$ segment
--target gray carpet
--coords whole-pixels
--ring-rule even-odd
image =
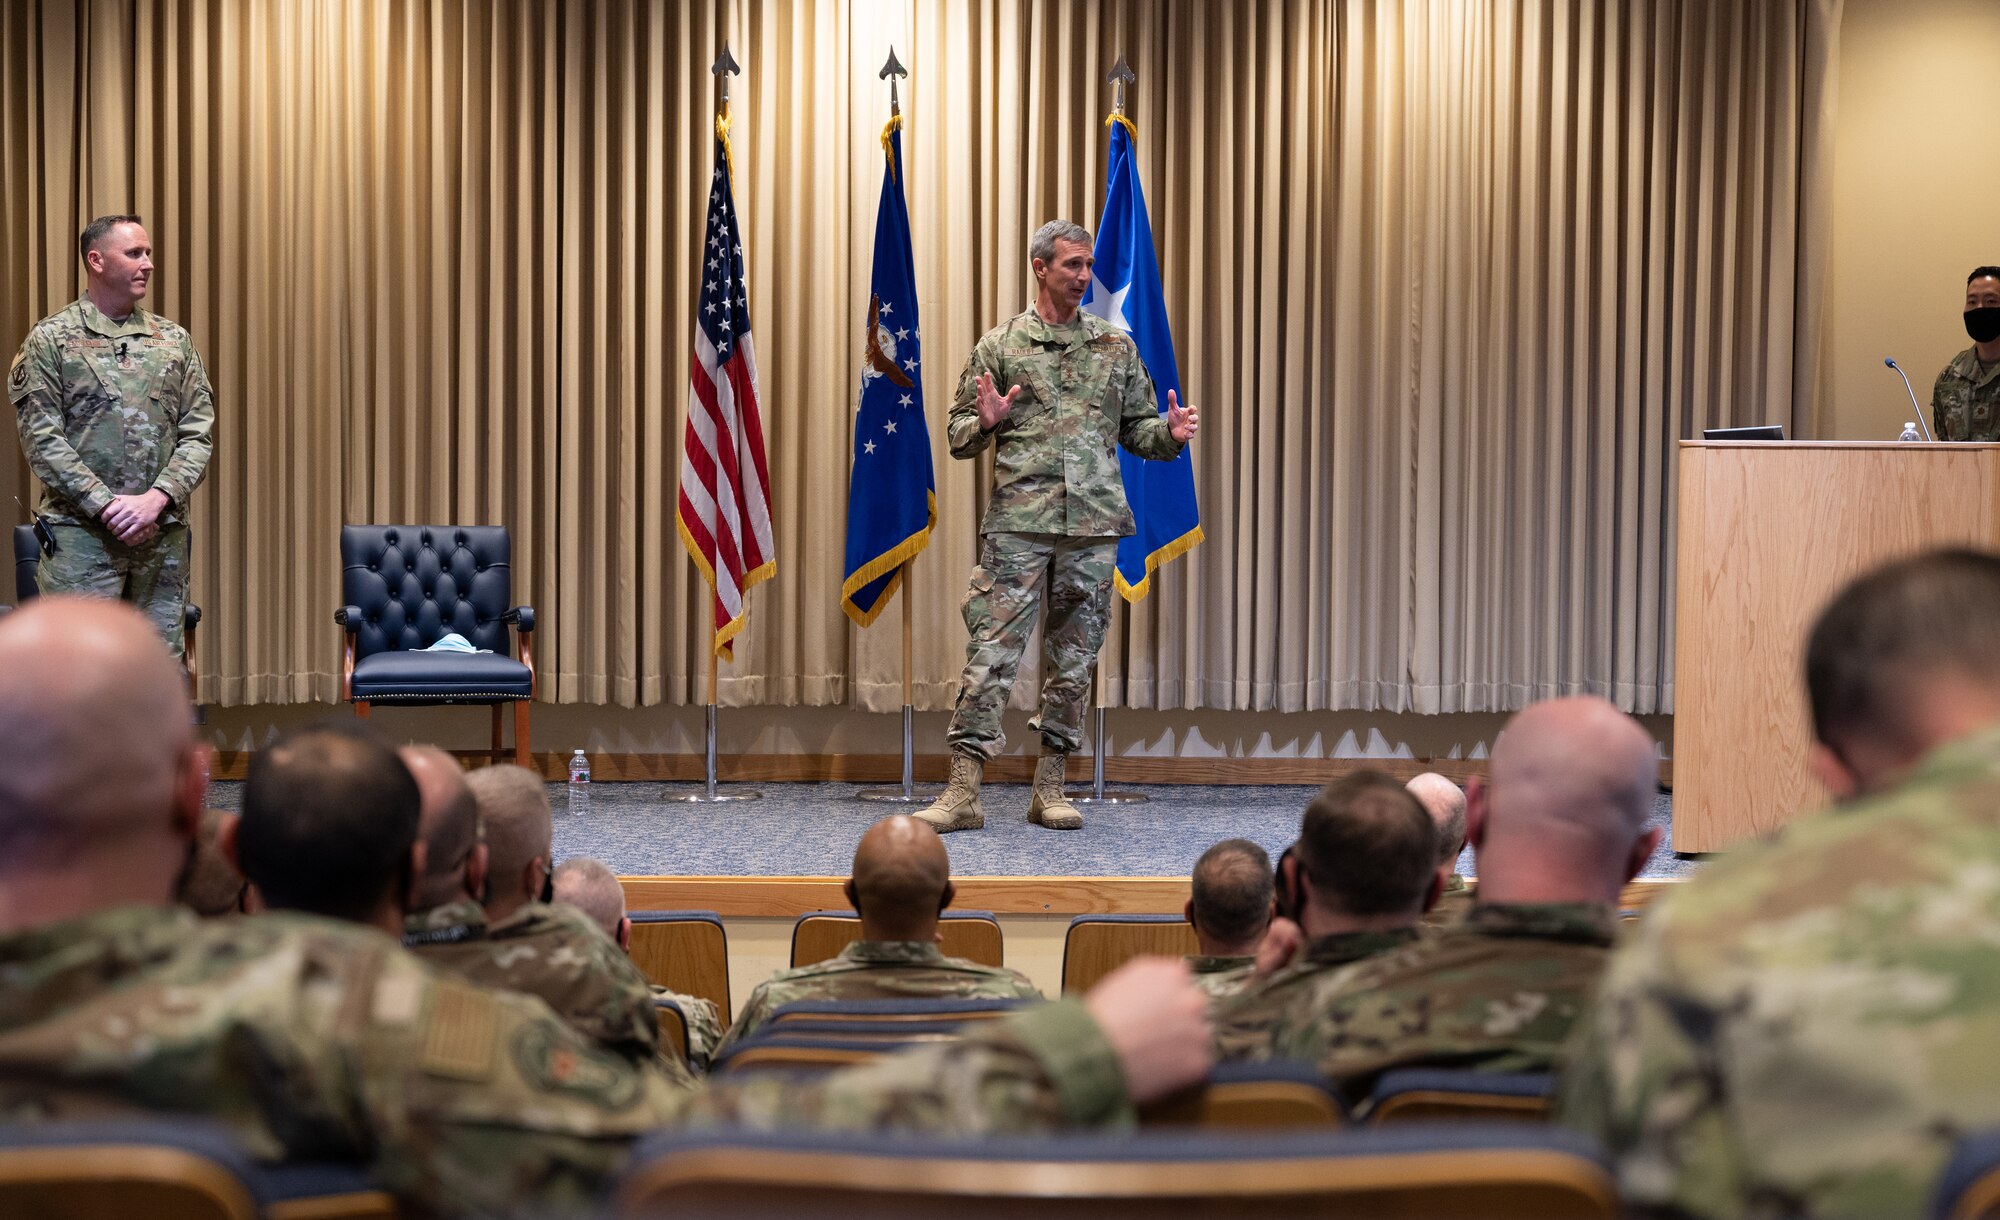
[[[592,855],[621,875],[845,875],[857,840],[871,822],[905,807],[855,800],[856,784],[758,784],[763,800],[697,805],[663,801],[663,795],[697,790],[697,785],[640,782],[594,783],[589,812],[579,815],[569,812],[566,784],[551,784],[557,858]],[[1275,857],[1295,836],[1301,809],[1317,790],[1314,786],[1137,786],[1152,799],[1143,805],[1085,805],[1085,827],[1075,832],[1055,832],[1026,824],[1027,785],[988,785],[986,829],[946,836],[953,872],[963,875],[1184,876],[1202,851],[1222,838],[1243,837],[1257,842]],[[1641,876],[1650,879],[1685,875],[1696,863],[1677,859],[1665,839]],[[238,808],[241,784],[216,783],[209,799],[220,808]],[[1659,797],[1652,821],[1670,829],[1670,797]],[[1469,851],[1460,871],[1474,872]]]

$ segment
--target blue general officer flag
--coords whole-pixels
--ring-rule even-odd
[[[1165,413],[1170,389],[1185,407],[1147,211],[1133,153],[1134,126],[1121,114],[1107,120],[1111,129],[1106,202],[1095,240],[1093,281],[1080,307],[1123,329],[1134,343],[1153,382],[1160,412]],[[1126,600],[1136,602],[1149,593],[1152,571],[1189,550],[1203,540],[1189,449],[1185,448],[1172,462],[1147,461],[1120,448],[1118,452],[1126,494],[1136,521],[1135,535],[1121,539],[1117,551],[1115,584]]]
[[[932,454],[925,418],[920,372],[920,337],[909,221],[901,184],[900,115],[884,129],[885,174],[878,214],[870,300],[864,338],[864,361],[853,443],[842,608],[859,626],[868,626],[879,616],[901,584],[906,563],[926,546],[936,519]]]

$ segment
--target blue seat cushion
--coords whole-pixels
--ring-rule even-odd
[[[528,667],[514,658],[494,653],[390,651],[377,653],[357,660],[353,673],[352,694],[353,700],[388,703],[459,702],[498,702],[531,699],[533,679]]]

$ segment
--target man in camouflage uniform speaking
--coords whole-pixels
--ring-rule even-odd
[[[966,364],[948,420],[949,447],[954,458],[969,459],[994,446],[996,486],[981,526],[983,548],[962,607],[970,637],[967,663],[946,741],[953,755],[948,789],[919,816],[941,832],[983,827],[979,791],[984,766],[1005,744],[1000,718],[1045,594],[1050,607],[1044,630],[1042,699],[1034,727],[1043,738],[1028,820],[1056,830],[1081,827],[1082,817],[1062,793],[1065,758],[1081,744],[1082,718],[1106,624],[1118,538],[1135,533],[1115,450],[1118,444],[1146,460],[1173,460],[1198,429],[1198,413],[1169,394],[1164,418],[1158,410],[1153,384],[1133,342],[1112,324],[1078,310],[1094,266],[1089,232],[1072,222],[1050,221],[1033,234],[1029,249],[1038,292],[1031,308],[981,338]]]
[[[2000,442],[2000,267],[1980,266],[1968,276],[1963,319],[1973,346],[1958,354],[1939,375],[1932,390],[1933,432],[1938,441]]]
[[[1561,1080],[1558,1119],[1599,1136],[1619,1172],[1621,1194],[1634,1215],[1870,1217],[1969,1214],[1931,1201],[1938,1177],[1960,1137],[2000,1126],[2000,771],[2000,556],[1961,551],[1919,555],[1864,576],[1835,596],[1806,642],[1805,677],[1814,736],[1812,767],[1839,807],[1792,823],[1773,840],[1735,847],[1648,911],[1633,939],[1616,953]]]
[[[78,241],[88,277],[84,296],[32,328],[8,374],[8,398],[15,408],[22,449],[44,491],[39,510],[53,540],[38,568],[42,593],[76,593],[131,600],[152,621],[177,656],[182,655],[188,560],[187,503],[209,464],[214,402],[205,370],[186,329],[140,308],[153,268],[151,242],[137,215],[112,215],[92,220]]]

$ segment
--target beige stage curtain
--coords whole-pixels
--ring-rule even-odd
[[[1563,691],[1600,690],[1633,711],[1671,710],[1673,442],[1706,424],[1774,421],[1810,433],[1824,238],[1824,177],[1839,0],[1247,0],[1241,3],[784,0],[19,0],[0,8],[1,345],[80,290],[73,235],[96,212],[144,212],[161,256],[151,305],[192,328],[219,390],[218,450],[193,510],[204,698],[228,704],[332,699],[337,681],[338,526],[387,520],[507,523],[514,531],[516,598],[538,606],[544,698],[626,706],[701,699],[706,593],[673,536],[673,507],[715,90],[708,67],[725,35],[745,73],[734,82],[736,170],[773,483],[779,573],[749,595],[750,623],[721,682],[727,704],[900,704],[897,608],[864,633],[838,612],[848,457],[887,96],[875,75],[892,41],[908,66],[906,147],[942,520],[913,578],[918,707],[949,707],[964,652],[958,609],[988,471],[942,454],[943,412],[973,339],[1029,301],[1026,235],[1055,214],[1094,224],[1103,193],[1105,69],[1122,52],[1140,76],[1130,105],[1188,395],[1205,413],[1195,458],[1207,543],[1160,572],[1153,597],[1119,616],[1104,661],[1113,704],[1250,709],[1492,710]],[[27,488],[12,441],[0,442],[0,494]]]

